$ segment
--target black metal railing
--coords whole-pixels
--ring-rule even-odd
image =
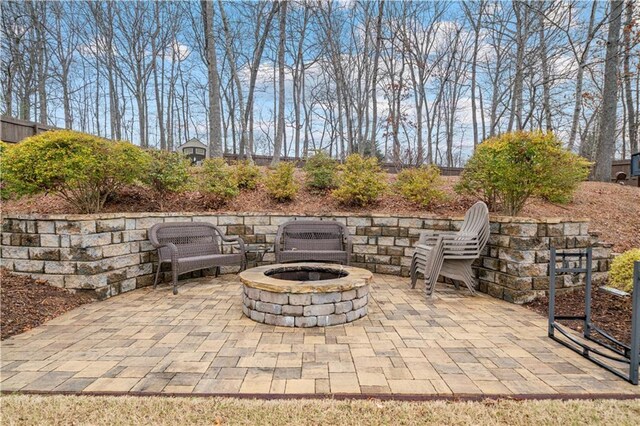
[[[548,336],[563,345],[603,368],[635,385],[638,385],[638,369],[640,361],[640,262],[635,262],[634,266],[631,340],[629,345],[619,341],[592,323],[591,315],[592,281],[592,249],[570,252],[557,253],[553,247],[550,254],[549,310],[548,311]],[[567,274],[580,274],[585,273],[585,304],[584,315],[573,316],[563,315],[556,315],[555,310],[556,282],[557,276]],[[583,321],[583,340],[557,321]],[[613,366],[605,360],[617,362],[620,366]],[[628,373],[624,371],[626,365],[630,366]],[[557,336],[556,331],[564,337]],[[589,344],[594,342],[595,346]]]

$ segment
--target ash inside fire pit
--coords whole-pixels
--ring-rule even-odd
[[[275,279],[294,281],[318,281],[335,279],[345,277],[350,274],[347,271],[338,269],[324,267],[322,266],[290,266],[271,269],[265,272],[265,275]]]

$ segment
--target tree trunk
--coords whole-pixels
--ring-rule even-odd
[[[477,60],[479,48],[479,40],[482,20],[482,16],[484,9],[484,0],[481,0],[478,7],[478,16],[475,18],[473,12],[467,7],[466,3],[462,3],[464,7],[469,19],[472,23],[474,32],[474,43],[471,67],[471,98],[472,120],[473,132],[474,148],[474,152],[479,142],[476,95],[477,79]]]
[[[243,120],[243,128],[249,128],[249,148],[247,152],[247,156],[251,161],[251,157],[254,148],[253,137],[253,107],[255,87],[257,78],[258,68],[261,60],[265,45],[267,36],[269,32],[273,18],[277,12],[279,7],[279,3],[274,1],[270,12],[266,19],[263,32],[254,51],[251,68],[249,87],[244,117]]]
[[[539,10],[538,13],[539,35],[540,47],[539,45],[543,82],[543,108],[546,130],[551,132],[553,129],[551,116],[550,87],[550,77],[548,61],[548,55],[546,42],[545,25],[545,20],[544,13]]]
[[[226,14],[222,1],[223,0],[218,0],[219,7],[222,19],[223,29],[225,36],[225,48],[229,63],[231,74],[233,78],[238,98],[239,111],[240,115],[240,132],[239,157],[244,157],[247,146],[247,135],[246,124],[244,120],[245,112],[244,98],[243,94],[242,85],[239,78],[239,74],[236,68],[236,57],[231,43],[232,39]]]
[[[300,153],[300,144],[302,124],[301,123],[301,105],[302,101],[301,97],[303,89],[305,68],[304,57],[304,44],[309,17],[310,10],[309,5],[305,3],[304,8],[304,14],[301,32],[298,43],[295,64],[293,80],[293,94],[295,125],[294,131],[295,157],[299,159]],[[306,153],[304,155],[306,158]]]
[[[524,13],[521,9],[521,4],[517,1],[513,1],[513,8],[516,15],[516,55],[515,72],[511,104],[511,113],[509,121],[508,130],[512,131],[515,125],[517,130],[521,130],[523,125],[522,115],[523,113],[523,88],[524,72],[523,68],[524,62],[524,51],[526,47],[525,38],[525,22],[528,9],[526,7]]]
[[[602,95],[602,109],[600,117],[600,125],[593,177],[597,180],[607,182],[611,181],[611,166],[615,151],[616,133],[617,99],[618,57],[618,49],[624,1],[620,0],[612,0],[606,49],[604,84]]]
[[[209,158],[222,157],[223,153],[222,147],[221,132],[220,97],[219,85],[219,81],[217,69],[217,61],[213,28],[214,15],[212,1],[202,0],[202,6],[203,20],[205,36],[205,54],[207,63],[208,79],[209,122]]]
[[[379,64],[379,60],[382,41],[382,22],[384,14],[384,7],[385,1],[381,0],[379,2],[378,15],[376,23],[376,41],[375,45],[373,69],[372,84],[372,112],[371,133],[368,137],[368,155],[375,156],[376,154],[376,143],[377,121],[377,81]]]
[[[152,72],[154,83],[154,91],[156,102],[156,106],[157,122],[159,127],[160,139],[160,150],[166,150],[166,138],[164,122],[163,99],[161,95],[160,83],[158,77],[158,65],[157,67],[158,56],[151,57],[152,63]],[[159,47],[155,45],[156,41],[155,38],[151,38],[152,48],[152,52],[160,51],[160,59],[164,64],[164,57],[165,46],[161,46]],[[156,25],[160,26],[160,19],[156,3],[155,16]],[[164,71],[162,74],[162,85],[164,82]]]
[[[48,74],[48,64],[49,60],[47,42],[45,37],[46,25],[46,18],[48,14],[46,8],[48,3],[44,2],[36,3],[30,7],[33,14],[32,19],[36,32],[38,55],[37,73],[38,77],[37,85],[39,102],[39,123],[47,125],[47,98],[46,85]]]
[[[271,164],[272,168],[279,163],[285,134],[284,132],[285,122],[285,63],[284,65],[285,57],[286,23],[286,17],[287,1],[281,1],[279,11],[279,34],[278,57],[278,112],[277,127],[275,137],[274,153]]]
[[[575,96],[575,105],[572,118],[572,124],[569,137],[568,148],[569,150],[573,150],[575,144],[575,140],[577,135],[580,115],[582,108],[582,97],[584,73],[586,68],[588,55],[591,42],[593,40],[594,34],[593,30],[595,21],[596,10],[598,2],[593,2],[592,6],[587,34],[588,34],[580,59],[576,79]]]
[[[627,0],[626,9],[626,20],[624,28],[624,73],[623,78],[625,95],[627,124],[630,153],[638,152],[638,139],[634,106],[632,88],[631,83],[632,73],[630,65],[630,61],[632,45],[631,40],[631,33],[633,25],[633,12],[634,2],[631,0]],[[640,97],[640,94],[635,95]]]

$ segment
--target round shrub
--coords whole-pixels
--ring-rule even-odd
[[[239,190],[231,168],[222,158],[212,158],[204,160],[202,167],[201,177],[202,181],[201,192],[205,194],[212,205],[217,206],[222,205],[239,194]]]
[[[492,209],[501,206],[503,212],[509,215],[517,215],[531,196],[538,196],[554,202],[565,202],[569,201],[578,184],[587,178],[592,163],[562,148],[561,143],[552,133],[519,131],[505,134],[485,141],[479,145],[465,167],[460,184],[457,187],[458,192],[471,194],[483,198]]]
[[[95,213],[102,209],[108,197],[123,186],[140,179],[148,168],[149,156],[145,151],[127,142],[114,142],[95,136],[68,130],[46,132],[26,139],[9,150],[3,157],[3,169],[10,187],[21,195],[48,192],[55,194],[66,200],[82,213]]]
[[[337,162],[324,151],[317,151],[315,154],[307,159],[304,169],[306,173],[306,186],[312,190],[318,190],[320,191],[333,188],[335,187],[337,168]]]
[[[342,172],[339,178],[338,187],[333,191],[332,195],[340,202],[346,205],[361,206],[365,206],[375,201],[387,188],[386,177],[385,173],[381,170],[378,159],[373,157],[365,158],[358,154],[352,154],[347,157],[344,163],[338,168]]]
[[[280,162],[274,171],[269,172],[266,177],[265,184],[269,195],[278,202],[284,202],[291,201],[297,193],[299,186],[294,179],[295,165],[290,162]]]
[[[405,169],[398,174],[395,186],[399,193],[405,198],[410,201],[426,207],[433,202],[444,198],[446,194],[438,188],[441,184],[440,173],[440,169],[432,165],[417,168]]]
[[[6,199],[10,198],[13,193],[11,189],[5,172],[4,173],[5,163],[5,155],[7,150],[11,148],[11,145],[0,141],[0,199]]]
[[[630,293],[633,291],[633,282],[634,262],[640,262],[640,248],[636,248],[627,251],[615,257],[611,265],[609,273],[609,285],[620,290]]]
[[[190,172],[190,161],[183,155],[177,152],[173,152],[160,150],[148,150],[150,157],[150,165],[144,180],[147,185],[149,185],[156,195],[161,209],[166,194],[183,191],[188,185],[191,177]]]
[[[233,174],[239,188],[244,189],[252,190],[256,188],[260,178],[261,174],[260,168],[248,160],[242,160],[236,162],[233,167]]]

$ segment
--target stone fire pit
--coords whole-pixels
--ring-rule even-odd
[[[239,274],[243,287],[243,311],[246,316],[257,322],[278,326],[299,327],[329,326],[351,322],[366,315],[369,292],[369,286],[373,273],[364,269],[335,264],[301,263],[290,263],[261,266],[244,271]]]

